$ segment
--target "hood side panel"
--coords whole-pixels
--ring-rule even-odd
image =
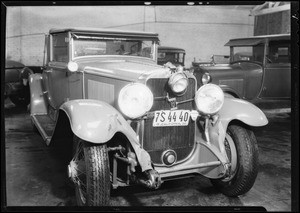
[[[116,108],[118,108],[118,96],[121,89],[126,85],[132,82],[129,81],[111,78],[107,77],[100,76],[93,74],[91,74],[87,73],[89,74],[85,74],[84,78],[85,96],[86,99],[91,99],[103,101],[111,105]]]

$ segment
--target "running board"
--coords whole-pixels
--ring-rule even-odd
[[[51,139],[55,126],[55,122],[46,114],[40,114],[42,115],[36,114],[38,115],[31,115],[31,118],[34,124],[38,130],[42,137],[48,146],[50,143]]]

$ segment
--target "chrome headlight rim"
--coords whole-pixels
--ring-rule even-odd
[[[70,72],[74,72],[78,71],[79,66],[76,62],[72,61],[70,61],[67,65],[67,67]]]
[[[127,117],[131,119],[135,119],[141,117],[147,113],[152,108],[154,100],[154,97],[152,92],[145,84],[139,83],[130,83],[123,87],[120,91],[118,98],[118,105],[121,112]],[[146,101],[145,105],[144,106],[138,105],[136,102],[136,106],[134,101]],[[126,98],[127,95],[129,99],[124,101],[124,97]],[[142,104],[144,103],[139,103]],[[134,108],[137,107],[139,108]]]
[[[210,74],[207,72],[205,72],[202,76],[201,80],[203,85],[210,83],[211,83],[212,79]]]
[[[195,101],[197,108],[197,110],[201,113],[199,114],[210,115],[214,115],[218,113],[222,107],[224,103],[224,93],[222,89],[217,85],[215,84],[209,83],[200,87],[197,91],[195,95]]]
[[[184,95],[187,90],[189,83],[189,81],[187,75],[183,72],[176,72],[172,74],[169,79],[168,82],[169,87],[173,93],[174,94],[177,96],[181,96]],[[174,88],[183,82],[185,82],[184,85],[183,89],[179,90],[179,91]],[[181,79],[180,77],[181,75]]]

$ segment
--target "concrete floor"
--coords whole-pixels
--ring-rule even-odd
[[[248,193],[237,198],[229,198],[215,190],[208,179],[200,176],[184,179],[165,182],[159,190],[153,191],[140,187],[130,187],[116,190],[112,195],[111,202],[112,206],[189,206],[187,207],[200,206],[204,207],[211,206],[262,206],[268,211],[291,211],[291,119],[289,115],[284,113],[267,114],[270,123],[266,126],[255,130],[258,142],[260,155],[260,166],[259,173],[254,186]],[[33,131],[30,123],[29,112],[25,109],[15,107],[9,100],[5,100],[5,118],[6,178],[6,203],[8,207],[13,206],[75,206],[75,195],[73,189],[68,182],[66,168],[63,166],[60,155],[56,153],[53,149],[46,146],[41,136]]]

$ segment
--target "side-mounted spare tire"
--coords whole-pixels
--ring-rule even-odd
[[[225,195],[232,197],[238,196],[244,194],[250,190],[254,184],[256,178],[258,173],[258,149],[256,137],[252,131],[241,126],[235,125],[230,125],[227,130],[225,141],[225,147],[227,155],[232,164],[231,169],[231,173],[229,177],[220,179],[211,179],[212,184]]]

